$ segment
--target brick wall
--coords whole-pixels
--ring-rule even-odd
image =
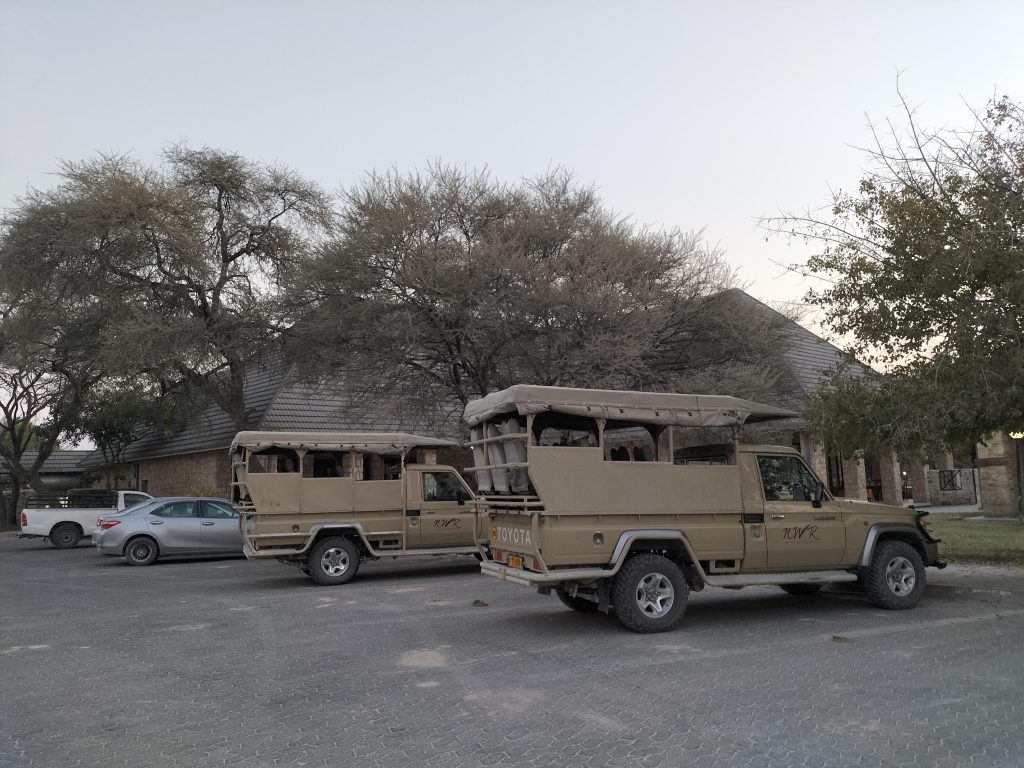
[[[209,495],[230,498],[230,458],[227,451],[219,449],[214,451],[148,460],[138,463],[138,487],[154,496]]]

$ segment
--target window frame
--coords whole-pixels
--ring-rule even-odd
[[[178,520],[199,519],[200,516],[197,501],[174,500],[166,502],[148,513],[152,515],[163,519]],[[187,504],[192,504],[192,514],[187,516],[181,515],[168,515],[160,514],[162,511],[178,504]]]
[[[237,519],[239,515],[237,510],[228,502],[224,501],[218,501],[207,499],[201,500],[201,512],[200,516],[205,519],[215,519],[220,520]],[[217,509],[222,506],[226,507],[231,513],[227,516],[211,516],[207,514],[207,509]]]
[[[813,503],[815,490],[818,485],[823,485],[801,456],[787,454],[755,453],[755,462],[758,470],[759,480],[761,486],[762,498],[765,503],[773,502],[786,503]],[[793,460],[813,482],[812,488],[806,489],[806,499],[768,498],[765,482],[765,475],[762,465],[762,459]]]

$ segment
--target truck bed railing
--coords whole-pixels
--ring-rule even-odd
[[[522,433],[515,433],[503,434],[467,441],[462,445],[465,447],[471,447],[512,440],[526,440],[529,434],[524,432]]]
[[[476,472],[487,471],[495,469],[511,469],[526,468],[529,466],[528,462],[515,462],[511,463],[506,463],[468,467],[463,470],[465,472]]]

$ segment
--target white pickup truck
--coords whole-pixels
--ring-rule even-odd
[[[62,495],[29,495],[20,519],[22,529],[19,538],[49,538],[54,547],[61,549],[76,547],[81,538],[90,536],[100,515],[115,514],[152,498],[148,493],[127,490],[113,491],[98,489],[73,489]]]

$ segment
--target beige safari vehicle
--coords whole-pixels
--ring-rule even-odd
[[[925,565],[943,567],[937,558],[937,543],[924,528],[923,513],[901,507],[832,498],[798,452],[788,447],[740,444],[738,435],[741,425],[797,416],[792,412],[731,397],[590,390],[518,385],[469,403],[463,417],[470,426],[484,533],[489,533],[489,558],[480,565],[485,574],[557,595],[572,610],[613,612],[628,629],[657,633],[677,627],[683,616],[689,592],[710,586],[730,588],[773,584],[794,595],[814,594],[826,583],[857,582],[874,604],[893,610],[916,605],[925,587]],[[731,443],[694,446],[695,428],[731,427]]]
[[[320,585],[344,584],[354,577],[362,560],[411,555],[479,555],[480,549],[476,543],[474,495],[455,468],[429,463],[415,463],[410,460],[432,461],[438,449],[458,447],[454,442],[402,433],[246,432],[237,433],[231,448],[233,504],[239,513],[245,555],[250,559],[271,558],[297,565]]]

